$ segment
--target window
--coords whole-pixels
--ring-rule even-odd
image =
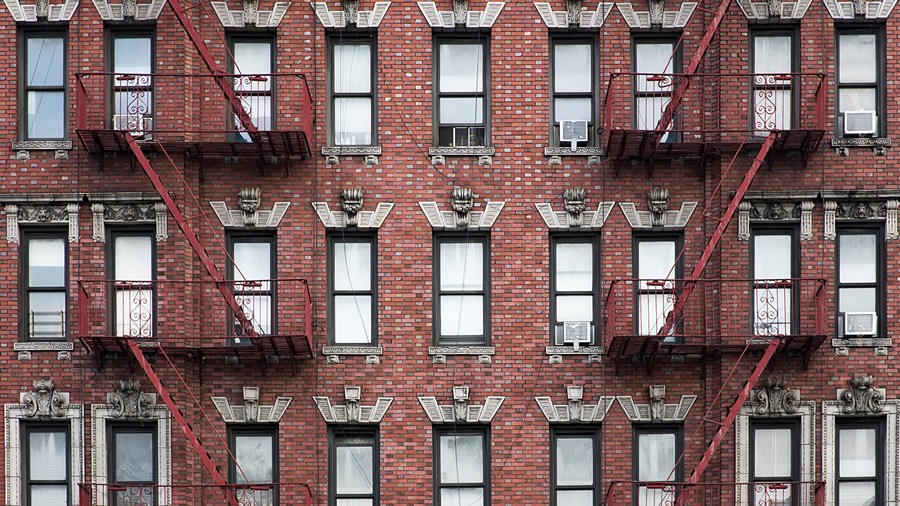
[[[435,430],[436,443],[435,474],[436,489],[435,500],[437,506],[490,506],[490,459],[488,433],[488,428],[459,428],[455,430],[446,430],[442,427]]]
[[[275,237],[269,233],[264,235],[229,235],[230,256],[227,275],[229,279],[234,281],[234,294],[236,302],[240,305],[246,318],[251,322],[255,332],[260,335],[270,335],[276,332],[274,327],[276,306],[275,295],[276,290],[275,271]],[[251,340],[239,337],[245,332],[239,321],[235,317],[233,328],[233,344],[249,344]]]
[[[51,425],[36,424],[24,426],[25,449],[23,466],[25,506],[51,505],[71,505],[69,479],[69,462],[70,448],[68,427],[63,425]]]
[[[680,292],[680,280],[683,276],[682,259],[680,255],[682,240],[680,236],[653,235],[644,237],[636,237],[635,242],[637,251],[635,263],[639,294],[637,302],[638,306],[638,318],[637,327],[638,335],[651,336],[658,334],[665,324],[668,315],[674,306],[674,300]],[[676,334],[680,334],[681,319],[669,330],[669,337],[665,337],[665,342],[677,342]]]
[[[22,270],[25,298],[24,296],[23,340],[40,341],[62,340],[66,338],[68,297],[68,262],[66,232],[47,232],[27,232],[23,234]]]
[[[275,428],[242,428],[230,427],[229,432],[229,450],[233,456],[229,461],[229,479],[230,483],[241,485],[256,484],[265,484],[250,487],[234,489],[239,503],[246,506],[276,506],[278,502],[277,491],[273,484],[278,483],[278,459],[277,432]]]
[[[125,231],[112,231],[111,236],[111,277],[115,281],[114,290],[113,320],[116,325],[116,335],[137,338],[147,338],[155,335],[155,321],[154,316],[156,303],[154,286],[155,276],[155,250],[154,237],[151,232]]]
[[[838,28],[837,34],[838,56],[837,82],[838,92],[838,114],[836,120],[837,136],[873,135],[877,137],[885,137],[884,76],[885,54],[883,34],[881,28]],[[874,125],[874,134],[862,133],[869,127]]]
[[[837,333],[838,337],[846,337],[884,335],[884,286],[883,282],[884,242],[881,229],[882,228],[839,228],[837,236],[837,290],[838,300]]]
[[[253,124],[260,131],[272,130],[273,93],[275,89],[273,72],[274,64],[274,43],[272,37],[233,37],[229,39],[232,59],[230,60],[232,74],[237,74],[234,78],[234,89],[238,98]],[[240,132],[236,134],[236,141],[251,142],[249,134]],[[239,118],[234,117],[234,128],[239,131],[245,130]]]
[[[552,431],[553,458],[551,462],[551,506],[592,506],[600,503],[600,493],[598,485],[600,481],[599,436],[599,429],[567,429],[557,428]]]
[[[682,453],[683,437],[681,426],[661,426],[635,428],[635,440],[634,447],[637,451],[637,456],[633,458],[635,480],[640,483],[635,484],[635,505],[640,506],[662,506],[674,503],[676,488],[668,486],[659,486],[663,482],[682,482],[683,462],[679,459]]]
[[[113,92],[113,129],[142,133],[153,128],[152,119],[154,111],[154,80],[152,75],[155,71],[154,38],[152,32],[128,31],[114,31],[110,33],[112,41],[112,69],[114,73],[112,86]]]
[[[358,236],[341,235],[330,235],[330,292],[328,321],[332,323],[329,327],[331,341],[336,345],[376,344],[376,337],[373,331],[376,319],[375,311],[376,277],[376,243],[374,235]]]
[[[577,146],[593,146],[595,141],[596,119],[595,106],[596,99],[594,83],[600,81],[596,76],[594,61],[595,48],[593,39],[582,38],[554,37],[552,41],[552,105],[552,136],[554,145],[570,146],[572,142],[563,142],[560,136],[561,120],[582,120],[587,122],[588,141],[578,142]]]
[[[363,33],[349,36],[339,32],[329,38],[332,64],[329,84],[331,97],[330,110],[331,118],[329,136],[331,144],[335,146],[368,146],[375,145],[375,86],[376,80],[375,69],[376,43],[374,34]]]
[[[796,33],[792,30],[767,30],[752,32],[754,106],[753,116],[753,130],[759,135],[768,135],[768,131],[788,129],[792,128],[793,112],[794,75],[796,68],[794,55],[797,48],[794,42]]]
[[[799,257],[796,253],[797,228],[770,229],[753,230],[752,247],[752,276],[754,285],[752,310],[753,318],[753,335],[762,336],[774,336],[796,334],[794,313],[799,307],[797,303],[798,292],[795,288],[795,273],[799,268],[798,263]]]
[[[572,323],[587,322],[589,327],[588,334],[590,341],[583,344],[595,344],[597,313],[595,292],[599,286],[598,271],[595,267],[595,258],[597,258],[598,240],[596,235],[589,236],[560,236],[551,238],[552,252],[551,258],[553,278],[551,286],[551,310],[553,325],[553,343],[558,346],[565,343],[565,326],[567,321]]]
[[[837,506],[881,506],[885,504],[884,495],[884,454],[885,448],[883,419],[846,419],[837,421],[837,437],[836,452],[837,464],[836,489]]]
[[[149,505],[156,504],[157,491],[154,486],[157,482],[157,455],[155,425],[119,424],[111,426],[108,434],[109,440],[109,468],[112,472],[110,484],[127,485],[110,495],[113,506]]]
[[[377,506],[379,502],[379,486],[377,434],[375,430],[347,429],[337,427],[332,430],[332,445],[330,457],[330,491],[329,506]]]
[[[489,273],[489,236],[436,236],[435,249],[437,251],[436,280],[437,291],[435,312],[438,344],[456,344],[460,343],[487,344],[489,340],[489,296],[490,290]]]
[[[753,504],[767,504],[790,505],[799,504],[800,497],[799,454],[800,445],[799,434],[799,418],[789,421],[751,421],[751,481],[757,484],[752,487]]]
[[[676,50],[677,38],[634,38],[634,71],[638,74],[635,78],[635,116],[634,125],[637,130],[655,130],[669,101],[674,87],[677,83],[673,74],[681,73],[681,57],[680,50]],[[662,142],[672,142],[676,140],[676,132],[669,132],[663,136]],[[671,130],[674,125],[669,124],[666,130]]]
[[[23,31],[23,49],[21,53],[25,58],[24,101],[25,115],[23,113],[24,137],[29,140],[65,139],[67,135],[66,106],[66,31],[43,30],[39,32]]]
[[[438,132],[437,141],[438,146],[465,147],[487,146],[489,142],[487,127],[489,123],[488,104],[488,96],[485,92],[488,72],[488,35],[479,34],[478,38],[439,38],[436,42],[435,54],[437,55],[436,104]]]

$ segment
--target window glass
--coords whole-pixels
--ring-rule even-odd
[[[651,241],[643,240],[638,243],[639,247],[638,251],[639,275],[641,279],[660,280],[671,279],[675,279],[675,269],[674,269],[676,253],[675,251],[676,247],[675,241]]]
[[[589,437],[577,438],[571,437],[557,439],[557,485],[591,485],[594,481],[594,456],[593,439]]]
[[[675,481],[674,473],[676,454],[676,437],[674,433],[641,433],[638,439],[639,463],[639,481]]]
[[[484,106],[482,97],[441,97],[440,102],[441,114],[440,119],[441,123],[456,123],[460,124],[471,123],[482,123]]]
[[[482,92],[484,79],[483,68],[483,48],[481,44],[469,44],[441,43],[440,48],[440,72],[439,83],[441,92]]]
[[[64,80],[65,39],[61,37],[29,37],[27,41],[28,66],[27,73],[27,86],[64,86]]]
[[[271,63],[271,43],[263,41],[246,42],[240,41],[235,41],[233,50],[235,70],[235,74],[252,75],[269,74],[272,72]],[[252,89],[270,89],[270,80],[257,82]]]
[[[64,34],[55,35],[43,34],[26,34],[24,64],[26,70],[25,83],[26,137],[30,139],[60,139],[66,136],[65,123],[65,46],[66,40]]]
[[[154,482],[154,467],[152,459],[154,452],[153,434],[149,432],[116,432],[114,441],[115,449],[115,481],[120,482]]]
[[[237,468],[236,475],[238,483],[273,483],[273,436],[265,435],[256,436],[248,435],[237,435],[234,441],[235,445],[234,452]]]
[[[483,306],[484,302],[482,296],[442,295],[440,308],[441,312],[441,334],[445,336],[475,336],[483,334],[484,329],[483,325],[484,311]]]
[[[353,296],[335,295],[334,300],[334,311],[335,317],[334,321],[335,333],[334,338],[336,343],[340,344],[359,343],[371,343],[372,329],[372,296]]]
[[[877,80],[876,39],[876,34],[840,34],[839,39],[839,83],[872,83]]]
[[[556,43],[554,47],[554,91],[559,92],[592,92],[592,80],[591,73],[592,65],[591,44],[574,44]]]
[[[133,281],[152,281],[152,238],[148,236],[116,236],[115,241],[115,250],[114,254],[116,259],[114,274],[116,280]]]
[[[557,493],[557,505],[574,506],[594,506],[593,497],[594,495],[593,491],[587,490],[559,490]]]
[[[114,71],[119,74],[152,74],[151,55],[151,37],[123,37],[119,36],[114,39]]]
[[[754,473],[757,478],[775,478],[792,476],[792,432],[790,428],[779,429],[771,428],[756,428],[754,432]]]
[[[561,295],[557,297],[557,322],[591,322],[593,319],[593,296],[577,296]]]
[[[336,242],[334,248],[334,254],[335,290],[369,290],[371,283],[371,242]]]
[[[862,283],[876,281],[876,234],[842,234],[839,236],[840,242],[840,260],[839,279],[841,283],[853,282]]]
[[[372,139],[372,100],[368,97],[349,97],[347,98],[336,98],[334,102],[334,116],[336,144],[341,145],[353,145],[370,144]]]
[[[271,244],[268,242],[235,242],[233,256],[235,265],[234,280],[266,280],[271,279]]]
[[[674,72],[673,60],[674,46],[673,42],[663,42],[659,43],[647,42],[638,42],[635,46],[635,72],[642,74],[670,74]],[[638,76],[638,87],[639,91],[659,92],[664,90],[659,81],[648,80],[648,76]],[[666,88],[667,92],[672,91]]]
[[[876,477],[876,429],[857,429],[843,428],[840,434],[840,455],[839,472],[841,477]]]
[[[31,480],[50,481],[67,480],[67,437],[64,431],[35,431],[29,433],[29,476]]]
[[[754,36],[754,74],[788,74],[792,72],[792,37],[788,35],[779,35],[775,36],[771,35],[759,36]]]
[[[49,238],[45,239],[29,239],[28,252],[29,284],[33,287],[59,287],[65,285],[65,253],[66,245],[64,239]]]
[[[371,46],[367,44],[334,44],[334,92],[339,93],[369,93],[371,86]]]
[[[470,435],[445,435],[440,437],[441,471],[441,483],[480,483],[483,479],[484,464],[483,457],[484,442],[482,434],[472,434]]]
[[[754,236],[754,279],[783,280],[792,278],[792,270],[793,260],[792,247],[793,239],[790,234],[779,235],[773,234],[760,234]]]
[[[593,247],[592,243],[561,242],[556,244],[556,286],[559,291],[572,291],[591,290],[593,283]]]
[[[373,490],[373,448],[369,446],[341,446],[336,449],[337,468],[336,473],[337,478],[336,489],[339,494],[370,494]]]
[[[479,290],[483,288],[483,271],[484,245],[479,242],[441,242],[440,247],[441,261],[440,278],[440,289],[445,290]]]

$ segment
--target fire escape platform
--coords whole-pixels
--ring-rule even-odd
[[[177,342],[170,345],[166,344],[167,338],[135,338],[116,336],[100,336],[92,335],[78,338],[83,346],[91,355],[111,352],[129,354],[129,342],[135,340],[145,352],[151,352],[162,346],[167,354],[174,355],[204,357],[227,357],[232,356],[254,358],[276,357],[293,360],[312,356],[311,340],[305,335],[276,335],[255,337],[257,344],[229,344],[222,338],[217,345],[212,339],[200,345],[190,345],[178,338],[170,339]]]
[[[203,160],[232,156],[239,157],[296,157],[307,159],[312,157],[310,140],[304,131],[271,130],[258,132],[258,142],[212,140],[200,141],[183,141],[184,132],[176,132],[183,140],[171,140],[175,137],[176,131],[162,137],[166,140],[163,145],[149,133],[137,139],[142,150],[149,153],[161,151],[163,146],[167,151],[187,154]],[[85,129],[76,131],[83,146],[89,153],[102,155],[108,153],[126,152],[130,149],[125,139],[126,131],[107,129]]]
[[[693,140],[657,143],[660,132],[649,130],[614,129],[609,132],[606,148],[606,155],[612,159],[646,159],[661,160],[681,157],[698,158],[721,151],[732,151],[742,146],[751,151],[758,150],[765,140],[765,136],[752,135],[743,142],[735,140]],[[772,149],[776,151],[795,151],[805,155],[818,149],[824,137],[825,130],[792,130],[778,130]],[[716,137],[721,137],[721,132],[715,132]]]
[[[669,356],[678,355],[686,357],[702,357],[717,353],[730,352],[741,352],[745,347],[762,350],[768,345],[768,341],[757,337],[746,337],[742,339],[734,336],[708,336],[686,337],[683,342],[664,342],[659,336],[616,335],[608,342],[607,355],[610,359],[618,360],[622,358],[647,356],[652,354]],[[826,335],[790,335],[788,336],[777,336],[781,341],[777,351],[792,354],[805,354],[814,352],[824,343]]]

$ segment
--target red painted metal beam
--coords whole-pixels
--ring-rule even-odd
[[[163,385],[160,379],[147,360],[138,344],[132,338],[128,342],[132,353],[148,377],[154,388],[168,408],[174,419],[178,423],[194,450],[200,458],[204,466],[211,475],[215,483],[223,488],[229,506],[240,506],[233,490],[229,489],[226,481],[221,475],[207,452],[202,445],[188,422]]]

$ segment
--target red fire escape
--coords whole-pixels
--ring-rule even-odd
[[[686,483],[611,483],[604,504],[703,504],[727,500],[740,489],[751,491],[752,504],[788,504],[792,490],[813,498],[817,506],[825,504],[822,482],[754,484],[701,482],[703,475],[744,403],[777,351],[790,351],[802,356],[806,367],[811,354],[824,342],[826,329],[825,281],[820,279],[760,280],[734,279],[704,279],[703,274],[724,233],[762,165],[774,151],[791,152],[800,156],[805,167],[807,156],[818,148],[825,134],[824,74],[702,74],[698,70],[732,0],[721,0],[684,74],[613,73],[605,95],[605,149],[618,174],[622,160],[636,159],[646,162],[650,176],[656,163],[674,158],[694,158],[704,167],[708,156],[736,153],[722,175],[727,175],[741,152],[756,150],[756,154],[723,214],[714,218],[707,211],[721,189],[721,182],[700,216],[719,222],[701,255],[687,279],[613,281],[605,304],[607,354],[618,372],[627,357],[644,359],[651,373],[657,355],[705,356],[728,351],[740,354],[739,361],[758,352],[761,357],[722,420],[702,419],[719,427]],[[704,113],[724,100],[729,104],[750,103],[746,116],[715,114],[711,124]],[[736,364],[712,402],[719,400],[738,369]],[[737,327],[728,322],[743,309],[748,316]],[[631,498],[640,490],[649,495]]]
[[[141,367],[211,477],[214,485],[186,485],[190,488],[215,489],[229,506],[248,504],[274,504],[275,497],[284,504],[312,504],[310,489],[304,484],[228,484],[190,424],[204,412],[193,393],[187,391],[199,414],[188,421],[147,358],[147,353],[193,356],[198,362],[207,357],[258,357],[263,365],[288,359],[296,372],[296,359],[312,354],[312,320],[309,287],[304,279],[252,280],[227,281],[204,248],[146,155],[153,152],[158,162],[176,167],[169,153],[181,153],[200,160],[231,157],[251,157],[259,160],[260,168],[281,164],[289,171],[293,161],[309,158],[312,153],[312,103],[305,75],[297,73],[258,75],[227,74],[219,67],[178,0],[167,1],[208,68],[207,74],[167,73],[126,75],[104,72],[77,74],[77,134],[86,151],[98,156],[101,164],[110,152],[127,152],[145,173],[209,275],[209,281],[79,281],[79,340],[101,368],[108,353],[124,353]],[[135,494],[135,487],[118,488],[105,484],[84,484],[80,504],[91,504],[91,494]],[[183,96],[192,93],[211,94],[219,90],[228,106],[218,109],[199,102],[192,109]],[[199,293],[204,305],[203,314],[178,317],[185,305],[185,293]],[[276,293],[279,306],[291,308],[290,318],[279,318],[277,332],[273,332],[272,321],[277,310],[270,296]],[[258,130],[256,123],[269,125],[273,117],[286,121],[279,129]],[[129,504],[138,504],[157,493],[141,489]],[[183,97],[178,100],[154,102],[154,97]],[[209,303],[217,292],[222,304]]]

